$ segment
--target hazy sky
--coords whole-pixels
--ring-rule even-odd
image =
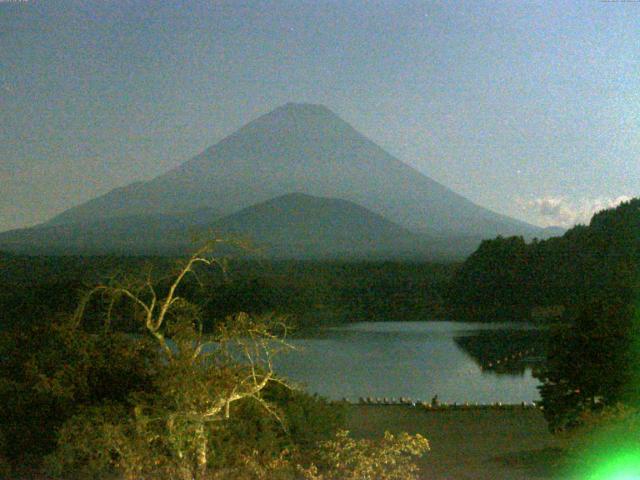
[[[222,2],[118,1],[0,0],[0,231],[43,221],[67,208],[135,180],[148,179],[182,163],[252,119],[288,101],[322,103],[398,158],[479,204],[540,225],[563,224],[586,220],[593,209],[605,207],[621,198],[640,195],[640,3],[619,1],[488,2],[326,1]]]

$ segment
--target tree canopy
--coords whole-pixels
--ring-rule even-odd
[[[453,318],[478,321],[513,320],[531,320],[535,307],[563,307],[553,311],[560,312],[564,309],[575,311],[575,307],[588,304],[595,298],[623,299],[628,302],[638,284],[638,270],[640,263],[640,199],[635,199],[613,208],[596,213],[588,226],[579,225],[569,230],[561,237],[527,243],[520,237],[498,238],[484,241],[453,275],[447,294],[449,313]]]

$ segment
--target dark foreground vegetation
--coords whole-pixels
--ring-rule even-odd
[[[303,479],[312,480],[372,477],[394,479],[414,478],[418,470],[412,461],[430,449],[427,440],[419,435],[385,433],[382,438],[355,440],[343,429],[343,408],[294,389],[272,369],[272,358],[286,348],[287,320],[279,315],[239,312],[219,317],[203,331],[210,295],[205,287],[228,285],[222,273],[227,265],[211,255],[208,245],[157,281],[150,271],[117,275],[87,290],[69,293],[71,285],[63,282],[44,288],[40,312],[14,301],[14,316],[22,309],[31,316],[6,326],[0,337],[0,476],[20,478],[40,471],[53,478],[198,479]],[[37,306],[39,297],[23,297]],[[228,299],[225,308],[232,310],[236,305]]]
[[[503,338],[492,332],[481,338],[456,340],[482,364],[513,348],[519,351],[532,344],[544,360],[536,370],[541,382],[542,414],[567,454],[554,464],[565,478],[582,478],[611,451],[624,451],[640,459],[640,316],[640,199],[597,214],[589,226],[578,226],[559,238],[527,243],[516,237],[485,241],[463,265],[380,262],[219,262],[207,253],[197,257],[196,266],[170,258],[58,257],[1,256],[0,276],[0,405],[0,477],[35,469],[59,478],[300,478],[311,479],[374,478],[403,479],[417,476],[414,460],[430,448],[424,437],[401,434],[356,439],[345,433],[345,408],[292,389],[271,368],[271,358],[285,347],[291,321],[299,328],[359,320],[415,320],[449,318],[464,320],[536,320],[545,324],[548,335],[525,331]],[[446,430],[453,433],[456,420],[450,418]],[[506,452],[504,459],[523,460]],[[524,357],[515,369],[528,366]],[[212,340],[219,348],[204,348]]]

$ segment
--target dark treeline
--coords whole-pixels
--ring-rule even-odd
[[[251,314],[274,312],[289,315],[292,324],[300,328],[353,321],[380,321],[425,320],[441,318],[445,311],[444,294],[455,265],[401,262],[285,261],[237,261],[229,261],[224,275],[218,268],[201,269],[198,277],[185,282],[183,293],[196,300],[201,308],[205,331],[210,330],[215,322],[241,310]],[[87,287],[115,276],[121,277],[141,271],[152,271],[154,278],[161,278],[173,270],[179,259],[164,257],[125,257],[23,256],[1,255],[0,260],[0,329],[21,323],[28,324],[48,316],[73,312]]]
[[[484,241],[454,275],[447,298],[453,318],[478,321],[558,319],[564,311],[575,310],[595,297],[628,297],[636,286],[639,261],[640,218],[639,211],[640,200],[636,199],[621,205],[617,208],[596,213],[588,226],[578,225],[561,237],[527,243],[520,237],[499,238]]]
[[[634,199],[615,208],[596,213],[588,226],[575,226],[562,237],[526,243],[520,237],[500,238],[483,242],[479,248],[454,274],[447,296],[450,310],[455,318],[471,320],[522,319],[539,319],[552,323],[546,344],[546,360],[543,367],[537,374],[542,383],[540,388],[543,411],[552,431],[571,430],[589,423],[588,416],[605,412],[604,417],[611,415],[623,424],[628,420],[621,412],[620,406],[640,408],[640,359],[638,355],[640,340],[640,199]],[[480,350],[485,353],[490,350],[484,344]]]
[[[391,261],[230,261],[225,277],[210,272],[201,276],[202,286],[191,282],[185,286],[199,302],[203,310],[205,325],[240,309],[258,314],[274,311],[288,315],[301,327],[361,320],[379,321],[420,320],[443,318],[474,321],[558,320],[564,311],[572,311],[595,297],[628,295],[636,283],[635,270],[638,264],[638,199],[614,209],[597,213],[589,226],[576,226],[561,237],[527,243],[520,237],[498,238],[484,241],[462,265]],[[155,279],[175,268],[177,259],[169,257],[83,256],[22,256],[0,254],[0,326],[33,321],[45,315],[71,311],[77,304],[83,289],[112,276],[153,269]]]

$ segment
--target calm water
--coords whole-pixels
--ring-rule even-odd
[[[436,393],[443,402],[515,403],[540,399],[536,386],[540,383],[532,377],[531,368],[524,369],[524,373],[513,375],[482,371],[474,359],[457,345],[453,338],[461,336],[474,336],[490,330],[523,329],[531,327],[513,324],[484,324],[453,322],[363,322],[318,331],[304,338],[290,341],[298,350],[282,355],[276,363],[278,373],[305,387],[307,391],[334,399],[346,398],[354,400],[360,397],[409,397],[413,399],[430,400]]]

